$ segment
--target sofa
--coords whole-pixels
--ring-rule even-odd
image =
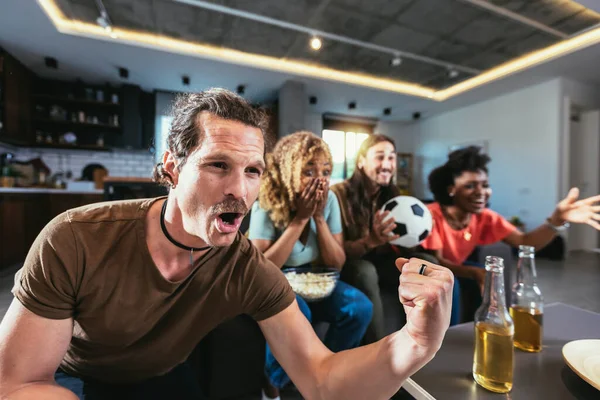
[[[263,372],[265,349],[265,340],[256,322],[247,316],[243,315],[226,322],[217,327],[202,340],[192,355],[191,360],[200,372],[200,381],[206,395],[211,399],[217,400],[234,398],[252,395],[259,395],[263,384]],[[508,305],[510,301],[510,289],[516,278],[514,256],[511,248],[502,242],[491,245],[476,248],[469,260],[484,264],[486,256],[491,255],[502,257],[505,261],[505,287]],[[382,291],[383,302],[386,316],[386,329],[390,333],[399,329],[404,325],[405,321],[404,313],[400,308],[396,293]],[[316,333],[322,338],[327,328],[327,324],[321,323],[315,326]],[[464,322],[469,319],[465,317]]]

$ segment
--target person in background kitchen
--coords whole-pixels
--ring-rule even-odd
[[[432,250],[441,264],[452,270],[457,279],[454,286],[452,322],[457,323],[462,317],[458,314],[461,293],[469,296],[468,304],[464,304],[465,314],[462,319],[472,319],[474,312],[480,306],[486,271],[482,265],[465,261],[477,246],[503,241],[513,247],[521,245],[533,246],[538,249],[544,247],[561,231],[567,228],[570,223],[585,223],[599,230],[600,195],[578,201],[579,193],[577,188],[571,189],[566,198],[559,202],[545,224],[527,233],[523,233],[501,216],[487,207],[492,191],[489,181],[487,164],[492,160],[487,154],[482,153],[480,147],[472,146],[451,152],[446,163],[433,170],[429,176],[429,186],[436,202],[428,205],[434,221],[433,230],[422,245],[425,249]]]
[[[336,400],[389,399],[401,386],[404,381],[432,359],[440,347],[449,322],[453,278],[449,269],[416,259],[398,259],[395,265],[403,271],[398,294],[410,318],[403,328],[372,345],[334,353],[321,342],[298,307],[295,296],[283,273],[238,231],[243,218],[257,197],[264,170],[266,115],[235,94],[220,88],[202,92],[181,94],[173,107],[173,119],[162,160],[154,169],[155,180],[171,187],[167,197],[93,204],[62,213],[45,227],[31,247],[22,269],[15,275],[14,298],[0,326],[0,399],[144,399],[198,399],[203,397],[195,373],[185,361],[200,340],[217,325],[237,315],[248,314],[256,320],[274,354],[305,398]]]
[[[259,199],[252,208],[248,239],[278,267],[309,267],[313,265],[340,270],[346,259],[342,243],[342,230],[339,206],[336,196],[328,190],[333,164],[329,147],[322,139],[309,132],[297,132],[280,139],[272,153],[267,155],[265,172],[262,177]],[[300,309],[310,322],[324,321],[331,323],[323,343],[331,350],[337,352],[358,346],[372,317],[372,303],[362,292],[343,282],[338,282],[332,294],[323,300],[309,304],[297,294],[296,300]],[[271,348],[267,345],[265,372],[266,376],[262,400],[279,399],[279,390],[289,382],[289,378],[272,353]]]

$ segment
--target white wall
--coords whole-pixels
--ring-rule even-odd
[[[411,128],[415,137],[415,152],[420,162],[417,166],[415,187],[416,195],[428,198],[432,197],[427,188],[427,177],[433,168],[444,163],[450,146],[484,140],[488,142],[488,148],[492,161],[489,166],[493,195],[491,201],[492,208],[506,217],[517,215],[531,228],[543,222],[553,210],[558,199],[559,187],[559,140],[562,129],[561,109],[562,105],[561,90],[561,78],[549,81],[467,107],[426,119]]]
[[[572,108],[575,107],[580,110],[596,110],[600,109],[600,86],[587,83],[583,83],[569,79],[563,78],[561,81],[562,110],[561,111],[562,122],[561,143],[561,156],[560,165],[561,173],[559,186],[561,194],[566,193],[571,185],[571,178],[569,170],[571,164],[570,159],[570,117]],[[595,162],[597,167],[597,157],[593,157],[588,161]]]
[[[318,113],[306,113],[304,119],[304,129],[311,132],[320,137],[322,136],[323,124],[323,118],[322,114]]]
[[[379,121],[375,129],[375,133],[386,135],[394,139],[396,146],[398,152],[403,152],[410,153],[415,151],[416,140],[419,130],[417,123],[409,122],[397,122]]]
[[[600,86],[592,84],[580,82],[571,79],[563,78],[561,79],[563,95],[569,97],[572,104],[582,107],[585,109],[595,109],[600,108]]]

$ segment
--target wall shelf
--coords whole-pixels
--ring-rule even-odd
[[[86,106],[94,106],[112,108],[121,108],[121,103],[103,102],[92,100],[83,99],[71,98],[56,96],[41,94],[34,94],[33,98],[37,100],[44,100],[50,102],[54,102],[66,104],[72,104]]]

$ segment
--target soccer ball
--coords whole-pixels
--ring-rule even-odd
[[[396,224],[393,234],[401,236],[389,243],[407,248],[415,247],[424,241],[432,230],[432,217],[428,208],[419,200],[413,197],[407,196],[398,196],[384,203],[381,211],[390,211],[390,215],[388,219],[393,218]]]

